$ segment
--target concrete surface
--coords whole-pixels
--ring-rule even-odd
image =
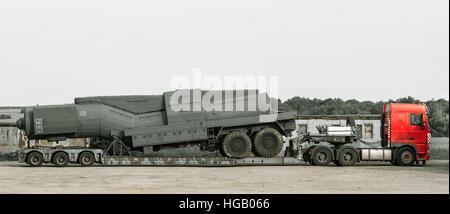
[[[81,167],[76,166],[61,168],[47,166],[35,168],[15,162],[0,162],[0,193],[183,193],[307,193],[440,193],[449,194],[449,160],[433,160],[428,162],[426,166],[400,167],[381,162],[364,162],[352,167],[339,167],[335,166],[319,167],[306,165],[302,166],[216,167]]]

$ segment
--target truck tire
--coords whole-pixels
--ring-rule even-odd
[[[412,148],[408,147],[403,147],[398,150],[397,155],[396,161],[398,165],[403,166],[410,166],[414,164],[416,160],[416,156],[415,152]]]
[[[27,164],[28,164],[33,167],[37,167],[42,165],[43,161],[43,157],[41,153],[37,152],[30,152],[32,153],[28,154],[27,159]]]
[[[273,157],[280,153],[283,147],[283,141],[282,136],[276,129],[272,128],[265,128],[261,130],[255,135],[254,142],[254,147],[255,151],[258,156],[267,157]]]
[[[338,156],[338,162],[340,166],[353,166],[357,161],[358,157],[357,153],[354,149],[348,148],[346,148],[341,150]]]
[[[94,161],[95,161],[95,159],[94,155],[90,152],[82,152],[79,157],[78,159],[78,163],[82,166],[89,166],[93,165]]]
[[[67,166],[69,162],[69,158],[67,154],[64,152],[58,152],[53,155],[52,162],[55,166],[62,167]]]
[[[252,149],[252,144],[250,138],[243,132],[237,131],[235,132],[229,133],[224,139],[222,143],[222,148],[224,153],[227,157],[234,158],[243,158],[247,157],[250,153]]]
[[[328,148],[322,147],[316,147],[312,152],[312,158],[311,156],[312,162],[312,164],[316,166],[325,166],[329,164],[332,160],[332,153]]]

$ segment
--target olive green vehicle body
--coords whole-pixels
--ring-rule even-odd
[[[175,148],[193,144],[200,145],[203,150],[213,151],[220,149],[220,142],[229,132],[240,131],[245,132],[250,136],[262,129],[270,127],[276,129],[284,136],[291,136],[291,132],[295,130],[295,120],[297,116],[295,112],[277,113],[272,113],[268,110],[264,111],[259,108],[250,111],[247,107],[242,111],[207,111],[203,109],[196,111],[192,108],[188,111],[174,111],[171,105],[171,98],[177,90],[157,95],[116,96],[87,97],[76,98],[74,104],[38,106],[24,108],[24,117],[17,121],[17,126],[24,130],[28,139],[45,139],[51,141],[58,141],[70,138],[99,138],[110,142],[116,137],[132,150],[138,150],[144,152],[158,150],[164,148]],[[241,98],[224,99],[219,105],[223,106],[230,103],[236,107],[236,103],[241,102],[245,103],[258,102],[261,97],[268,96],[255,91],[251,93],[247,90]],[[208,92],[197,90],[187,90],[190,94],[199,93],[203,96]],[[189,101],[191,107],[196,103]],[[225,95],[225,90],[218,93]]]

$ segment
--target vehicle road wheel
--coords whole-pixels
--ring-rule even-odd
[[[27,158],[27,162],[30,166],[34,167],[41,166],[43,162],[43,157],[41,153],[37,152],[33,152],[29,154]]]
[[[347,149],[343,149],[339,154],[338,158],[338,162],[340,166],[351,166],[355,164],[357,162],[358,156],[355,150],[348,148]]]
[[[52,162],[55,166],[62,167],[67,166],[69,162],[69,158],[67,154],[63,152],[57,152],[53,157]]]
[[[312,157],[312,161],[313,165],[322,166],[328,165],[332,160],[332,154],[330,150],[326,148],[322,147],[317,147],[317,148],[313,150]]]
[[[81,153],[78,159],[79,159],[78,161],[81,166],[89,166],[93,165],[95,159],[94,155],[90,152],[84,152],[82,153]]]
[[[223,141],[222,146],[223,151],[227,157],[238,158],[243,158],[247,157],[250,153],[252,149],[251,141],[249,137],[243,132],[240,132],[236,131],[238,132],[233,132],[229,134],[225,137]]]
[[[272,128],[265,128],[261,130],[255,135],[254,142],[254,148],[257,155],[264,157],[273,157],[280,153],[283,147],[283,141],[282,136],[276,129]]]
[[[413,149],[412,149],[408,147],[405,147],[398,150],[397,155],[396,162],[401,166],[410,166],[414,164],[416,159],[416,155]]]

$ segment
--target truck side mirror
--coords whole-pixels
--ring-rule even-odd
[[[422,120],[421,120],[419,125],[421,125],[419,126],[423,129],[425,129],[425,122]]]
[[[425,125],[427,122],[425,118],[423,117],[426,115],[422,114],[421,115],[421,123],[420,124],[423,129],[425,129]]]

